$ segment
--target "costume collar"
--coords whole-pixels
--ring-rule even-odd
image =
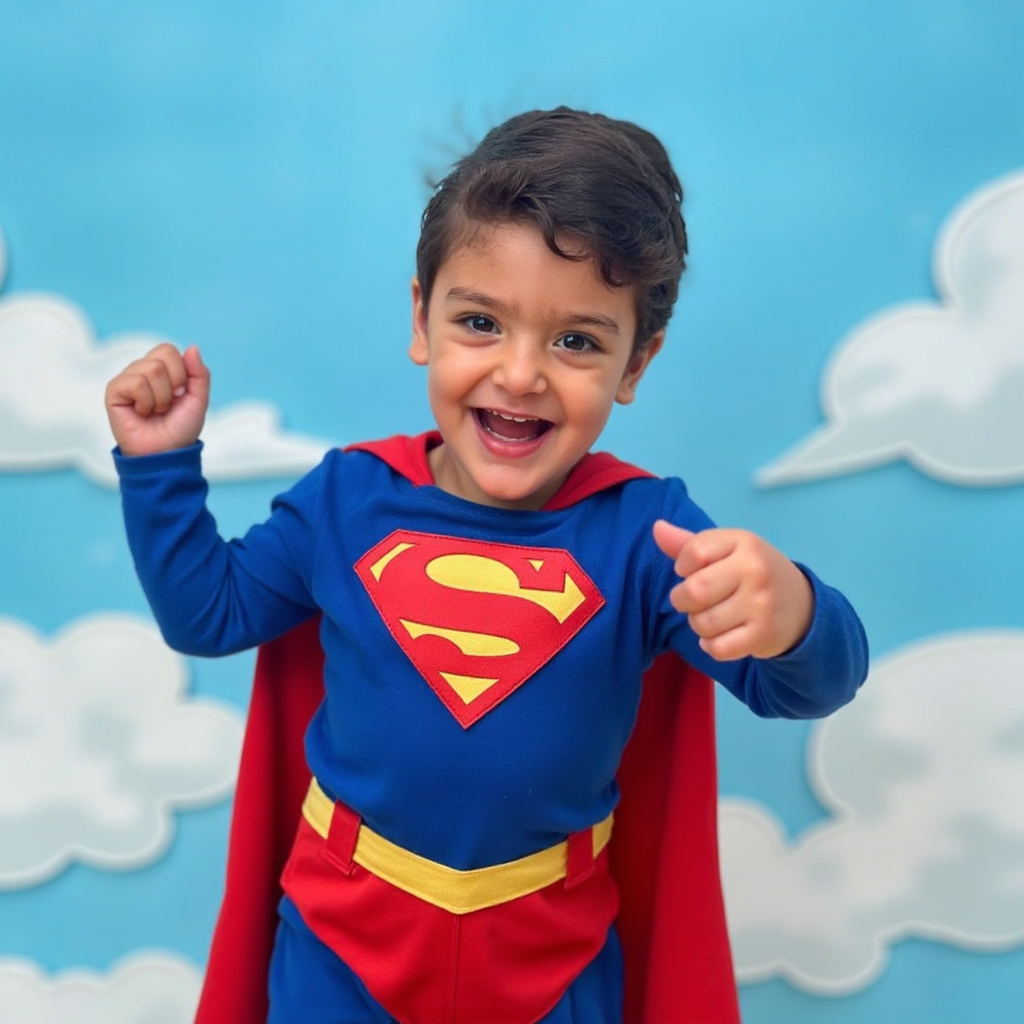
[[[633,479],[653,476],[648,472],[624,462],[609,453],[587,453],[574,467],[556,494],[543,506],[543,510],[558,510],[567,508],[601,491]],[[397,435],[381,440],[350,445],[346,450],[357,450],[369,452],[379,458],[395,471],[417,486],[433,485],[434,481],[428,459],[428,451],[442,443],[440,432],[430,431],[415,436]]]

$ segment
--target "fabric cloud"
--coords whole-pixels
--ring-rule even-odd
[[[16,620],[0,619],[0,889],[39,885],[76,861],[109,870],[135,869],[160,857],[171,841],[175,810],[213,803],[229,795],[236,777],[244,726],[234,710],[189,696],[184,660],[167,648],[153,625],[132,617],[106,614],[80,619],[49,641]]]
[[[99,347],[90,323],[76,306],[54,295],[22,293],[0,299],[0,402],[0,471],[46,471],[72,467],[98,484],[116,488],[117,481],[110,453],[113,442],[104,410],[103,395],[107,381],[130,362],[164,339],[146,334],[123,334]],[[205,473],[210,481],[296,475],[315,466],[331,443],[282,430],[277,407],[261,402],[247,402],[209,413],[203,433]],[[0,236],[0,284],[6,263],[3,242]]]
[[[871,984],[883,969],[892,943],[912,936],[972,949],[994,951],[1024,943],[1024,670],[1024,632],[958,634],[914,646],[881,661],[854,702],[815,728],[810,745],[810,780],[830,817],[791,843],[780,823],[759,805],[723,800],[721,815],[723,877],[738,977],[747,982],[778,976],[815,994],[845,994]]]
[[[966,487],[1024,483],[1024,174],[1016,174],[989,185],[967,199],[948,221],[935,245],[934,276],[939,302],[909,304],[886,311],[859,326],[840,345],[825,374],[822,398],[827,424],[757,474],[757,483],[771,486],[857,471],[901,458],[933,477]]]
[[[26,961],[0,960],[0,1024],[168,1024],[191,1024],[198,1004],[201,976],[194,966],[176,957],[154,954],[137,954],[115,966],[109,973],[70,971],[49,977],[35,965]]]

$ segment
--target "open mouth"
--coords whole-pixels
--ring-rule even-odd
[[[493,410],[483,409],[475,409],[475,415],[479,424],[486,432],[503,441],[524,443],[537,440],[551,429],[554,425],[549,421],[537,418],[514,416]]]

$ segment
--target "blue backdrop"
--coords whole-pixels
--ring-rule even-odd
[[[0,223],[7,249],[3,302],[10,322],[29,323],[28,309],[76,308],[94,355],[142,333],[200,345],[213,371],[215,408],[258,399],[282,414],[282,433],[341,443],[429,426],[422,373],[408,361],[409,281],[426,183],[494,123],[524,108],[567,103],[638,121],[664,139],[684,181],[692,257],[665,349],[644,381],[636,405],[616,412],[602,445],[657,472],[679,474],[717,522],[754,529],[843,589],[861,611],[877,659],[950,636],[997,630],[1015,644],[1024,629],[1024,471],[965,480],[914,463],[906,446],[863,466],[821,465],[795,481],[759,487],[756,477],[829,420],[827,380],[864,323],[908,302],[943,309],[934,267],[944,223],[998,181],[1016,204],[1024,161],[1024,5],[1017,0],[769,0],[682,0],[387,3],[279,2],[0,0]],[[201,970],[221,888],[229,805],[224,785],[212,783],[174,813],[160,849],[121,864],[65,851],[65,864],[32,874],[0,872],[0,985],[44,1003],[64,971],[108,972],[140,951]],[[0,623],[42,645],[94,615],[149,619],[123,540],[115,491],[29,438],[57,371],[45,358],[45,332],[8,334],[0,315],[0,517]],[[1024,1010],[1024,882],[1008,872],[1004,897],[1017,919],[969,930],[950,919],[917,929],[917,910],[894,911],[880,928],[883,963],[860,973],[799,968],[781,938],[777,954],[738,951],[747,1023],[1018,1023]],[[719,713],[722,793],[774,818],[793,849],[833,821],[804,724],[759,721],[723,696]],[[251,656],[185,665],[190,695],[239,717],[245,711]],[[213,508],[226,533],[243,530],[287,480],[255,471],[213,487]],[[0,777],[0,848],[24,827],[13,809],[26,782],[16,757]],[[1006,376],[1024,363],[1024,309],[999,313]],[[0,662],[0,765],[4,765],[5,696],[30,685],[9,658]],[[1006,805],[1024,792],[1023,723],[1005,749],[1016,751]],[[1007,670],[1006,720],[1022,723],[1020,662]],[[94,387],[85,356],[61,389]],[[83,444],[90,413],[52,435]],[[1024,844],[1019,814],[1004,835]]]

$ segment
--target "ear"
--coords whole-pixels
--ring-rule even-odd
[[[411,284],[412,310],[412,338],[409,349],[409,356],[415,364],[423,366],[428,364],[427,324],[427,312],[425,306],[423,294],[417,277],[413,277]]]
[[[630,404],[634,399],[638,383],[650,363],[660,350],[664,341],[664,331],[659,331],[654,334],[640,351],[633,356],[621,380],[616,393],[615,401],[621,404]]]

